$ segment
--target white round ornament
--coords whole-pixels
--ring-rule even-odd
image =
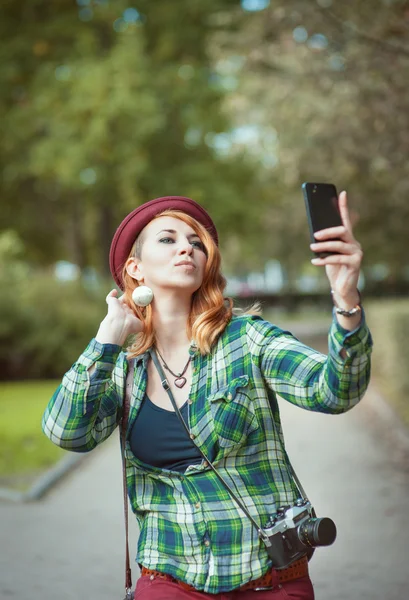
[[[132,300],[136,305],[141,307],[145,307],[151,303],[153,298],[153,292],[149,287],[145,286],[139,286],[132,292]]]

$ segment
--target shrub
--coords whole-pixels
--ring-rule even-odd
[[[99,323],[106,312],[105,295],[110,286],[89,290],[79,281],[61,283],[53,275],[45,273],[30,273],[27,277],[6,282],[0,274],[0,285],[3,291],[0,297],[0,312],[2,319],[0,330],[0,357],[1,379],[25,379],[58,378],[69,368],[96,333]]]
[[[374,346],[372,364],[372,375],[384,397],[388,401],[405,423],[409,426],[409,370],[408,366],[409,348],[409,301],[404,299],[383,300],[371,301],[365,304],[368,324],[374,337]]]

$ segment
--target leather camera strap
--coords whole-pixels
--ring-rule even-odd
[[[126,447],[126,435],[130,406],[130,400],[132,392],[133,377],[135,365],[135,360],[132,360],[129,364],[127,379],[130,381],[130,385],[125,385],[125,392],[123,402],[123,412],[120,427],[121,453],[122,459],[122,471],[123,487],[124,509],[125,531],[125,589],[126,595],[124,600],[133,600],[132,583],[132,574],[130,565],[129,552],[128,516],[128,500],[126,476],[125,445]]]

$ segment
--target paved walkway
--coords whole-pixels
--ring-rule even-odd
[[[393,431],[385,437],[371,411],[372,395],[370,391],[361,404],[348,414],[336,417],[309,413],[282,402],[282,414],[289,453],[298,474],[315,505],[318,515],[332,517],[338,526],[338,538],[332,547],[316,551],[311,567],[317,600],[402,600],[409,597],[409,561],[408,557],[409,529],[408,507],[409,489],[409,471],[395,445]],[[40,502],[25,504],[0,503],[0,596],[2,600],[26,598],[33,600],[120,600],[123,589],[123,531],[121,489],[121,468],[118,441],[116,434],[94,453]],[[131,527],[131,554],[133,558],[137,532],[133,521]]]

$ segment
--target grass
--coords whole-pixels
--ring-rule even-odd
[[[24,486],[40,473],[55,464],[66,452],[56,447],[46,438],[41,429],[41,418],[49,399],[58,385],[59,381],[27,381],[21,382],[0,383],[0,485]],[[373,358],[373,376],[385,398],[394,408],[405,423],[409,426],[409,371],[405,366],[409,353],[409,302],[377,301],[365,303],[368,323],[372,331],[375,342]],[[308,323],[314,324],[325,322],[329,325],[331,321],[331,311],[314,308],[296,313],[289,313],[282,310],[272,309],[263,311],[265,317],[285,329],[287,322]]]
[[[64,451],[52,444],[41,431],[41,420],[48,401],[57,387],[58,381],[26,381],[24,382],[14,382],[0,383],[0,485],[21,486],[58,461],[64,455]]]

